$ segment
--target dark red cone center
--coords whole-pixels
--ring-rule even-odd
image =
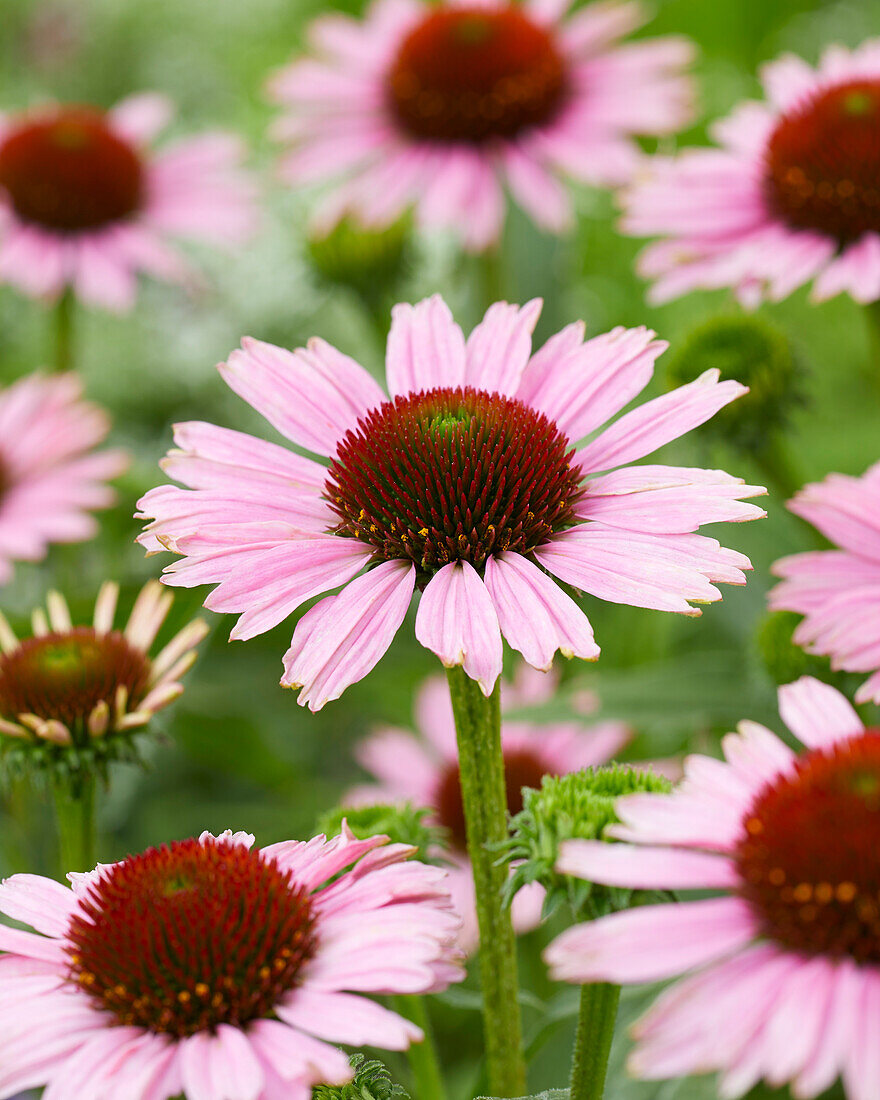
[[[744,882],[742,893],[760,917],[764,934],[789,949],[809,955],[848,956],[860,963],[880,964],[880,730],[842,742],[830,750],[809,752],[799,761],[794,772],[777,780],[759,794],[745,821],[746,835],[734,853]]]
[[[225,1023],[240,1026],[253,1019],[267,1017],[284,994],[294,986],[299,969],[315,950],[314,923],[309,894],[261,853],[228,841],[191,839],[149,850],[106,869],[82,905],[87,916],[73,916],[68,933],[71,978],[120,1023],[181,1037]]]
[[[96,230],[128,217],[141,207],[144,186],[142,161],[133,148],[110,129],[102,112],[86,107],[66,107],[14,128],[0,142],[0,188],[6,193],[19,219],[53,231],[70,232]]]
[[[880,80],[856,80],[820,92],[782,118],[769,140],[766,156],[765,193],[771,209],[793,228],[813,230],[832,236],[843,246],[867,232],[880,232]]]
[[[0,657],[0,715],[13,719],[22,714],[33,714],[44,719],[57,719],[73,730],[85,722],[97,704],[103,701],[112,709],[117,690],[121,686],[127,690],[129,711],[146,692],[150,673],[150,662],[143,652],[133,647],[120,631],[98,634],[92,627],[77,627],[65,632],[33,637],[23,641],[17,649]]]
[[[568,81],[565,62],[551,33],[531,20],[521,8],[513,5],[496,9],[459,7],[434,9],[404,40],[386,80],[390,108],[404,130],[415,138],[445,142],[480,143],[492,138],[511,138],[524,130],[550,121],[564,103]]]
[[[449,562],[465,560],[480,570],[489,554],[509,550],[527,554],[554,533],[576,523],[573,508],[581,493],[579,472],[572,468],[568,440],[547,417],[516,399],[469,389],[439,389],[393,399],[367,414],[340,443],[325,486],[325,494],[340,521],[334,531],[373,545],[380,560],[412,559],[424,580]]]
[[[435,796],[435,806],[438,822],[449,831],[451,845],[456,851],[467,852],[467,841],[465,819],[458,763],[449,764],[440,779]],[[522,791],[523,787],[540,788],[543,776],[550,773],[537,753],[525,748],[504,751],[505,775],[508,814],[515,815],[523,809]]]

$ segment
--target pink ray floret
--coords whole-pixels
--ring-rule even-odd
[[[417,1027],[364,994],[423,993],[442,989],[463,976],[453,944],[458,926],[441,870],[409,859],[414,849],[386,843],[386,836],[357,840],[344,826],[342,835],[252,849],[253,835],[232,832],[174,843],[86,873],[69,873],[72,889],[36,875],[16,874],[0,885],[0,911],[34,931],[0,926],[0,1005],[5,1021],[0,1070],[0,1097],[43,1085],[50,1100],[169,1100],[183,1092],[192,1100],[307,1100],[316,1084],[342,1085],[352,1077],[348,1058],[334,1043],[401,1050],[424,1037]]]
[[[0,391],[0,585],[10,581],[14,561],[42,561],[52,543],[78,542],[94,538],[98,526],[89,512],[108,507],[116,497],[107,482],[122,473],[128,466],[128,456],[120,450],[95,451],[109,431],[109,420],[103,411],[81,399],[82,383],[72,374],[50,378],[34,373]]]
[[[797,554],[776,561],[772,571],[784,580],[769,593],[770,608],[795,612],[805,616],[792,635],[795,642],[813,653],[831,657],[834,668],[856,673],[872,673],[856,693],[856,702],[880,702],[880,464],[871,467],[860,479],[834,473],[820,483],[805,486],[789,503],[790,510],[810,523],[841,549]]]
[[[67,290],[84,303],[116,312],[129,311],[136,299],[138,273],[165,281],[194,285],[195,271],[175,242],[180,239],[228,247],[247,240],[255,225],[255,188],[242,169],[243,149],[235,135],[217,131],[180,139],[153,150],[152,143],[170,121],[174,108],[163,95],[146,92],[127,98],[108,111],[59,104],[0,116],[0,278],[28,296],[54,302]]]
[[[779,690],[780,717],[805,748],[798,754],[767,728],[749,720],[722,740],[724,761],[701,756],[686,758],[684,780],[669,794],[634,794],[617,800],[620,823],[607,831],[619,842],[573,840],[562,845],[557,871],[605,885],[647,890],[702,891],[701,899],[638,907],[571,928],[552,942],[545,955],[555,978],[576,983],[642,983],[677,978],[633,1028],[637,1042],[628,1067],[637,1076],[657,1079],[718,1072],[720,1097],[740,1098],[762,1078],[775,1088],[789,1083],[797,1100],[814,1098],[841,1077],[848,1100],[872,1100],[880,1089],[880,1069],[875,1038],[880,1021],[880,938],[878,934],[876,845],[880,782],[880,731],[865,728],[850,703],[836,689],[807,676]]]
[[[651,380],[655,360],[667,346],[648,329],[619,329],[585,340],[583,323],[569,325],[532,354],[531,337],[542,303],[495,304],[466,340],[441,297],[394,307],[385,365],[390,399],[364,369],[320,339],[292,352],[247,337],[219,368],[225,381],[291,442],[324,458],[324,463],[242,433],[199,422],[179,423],[164,469],[182,485],[153,488],[139,503],[140,517],[151,521],[139,539],[149,553],[170,550],[181,557],[165,569],[163,581],[178,586],[216,585],[205,606],[240,616],[231,637],[247,639],[274,627],[312,598],[336,589],[300,618],[284,661],[283,685],[300,689],[299,702],[317,710],[371,670],[389,647],[419,589],[415,636],[447,666],[461,665],[488,696],[501,672],[502,637],[537,669],[549,669],[555,652],[594,661],[599,652],[585,614],[559,581],[603,600],[691,615],[722,596],[716,583],[744,584],[749,559],[696,532],[702,524],[754,520],[765,513],[745,499],[765,492],[721,471],[634,463],[703,423],[746,390],[712,369],[690,384],[620,414]]]
[[[741,103],[711,130],[717,146],[650,158],[624,198],[623,230],[633,236],[662,238],[644,249],[637,263],[641,274],[652,282],[650,298],[658,303],[701,289],[732,288],[744,305],[753,306],[765,299],[777,302],[811,281],[814,302],[845,293],[861,304],[880,300],[880,220],[875,187],[880,156],[875,123],[880,102],[880,40],[875,37],[850,50],[838,45],[827,46],[815,68],[795,55],[783,55],[760,71],[766,99]]]
[[[690,41],[674,36],[623,44],[620,40],[648,19],[640,2],[594,2],[568,16],[566,0],[533,0],[521,5],[477,1],[431,6],[416,0],[375,0],[360,21],[344,15],[321,16],[310,28],[313,56],[294,62],[274,75],[269,91],[286,112],[275,124],[274,137],[290,145],[281,162],[281,176],[293,186],[328,182],[333,186],[315,218],[317,232],[325,232],[346,213],[370,228],[388,225],[412,207],[420,226],[453,229],[467,250],[482,251],[498,240],[504,219],[506,191],[545,230],[559,234],[573,223],[572,203],[563,181],[570,179],[611,187],[630,179],[641,156],[634,135],[669,135],[687,124],[693,115],[693,87],[685,71],[694,54]]]

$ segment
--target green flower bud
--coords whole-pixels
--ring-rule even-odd
[[[523,810],[511,820],[512,837],[503,847],[505,858],[516,865],[506,887],[508,903],[520,887],[533,882],[539,882],[547,892],[545,913],[553,912],[564,901],[569,902],[577,918],[590,919],[642,903],[647,898],[645,892],[594,885],[572,877],[558,874],[555,869],[561,843],[573,839],[603,839],[608,826],[618,821],[614,808],[616,800],[623,795],[639,792],[665,793],[672,789],[669,780],[650,771],[618,764],[588,769],[558,777],[545,776],[540,790],[528,789],[523,790]]]
[[[355,1071],[353,1079],[349,1084],[339,1087],[320,1085],[313,1090],[313,1100],[410,1100],[409,1095],[401,1086],[393,1082],[388,1071],[382,1063],[376,1060],[366,1061],[363,1054],[357,1053],[350,1056],[350,1062]]]
[[[418,848],[417,858],[427,862],[437,862],[436,851],[444,846],[445,829],[426,823],[431,812],[428,808],[416,807],[409,803],[394,805],[379,804],[359,807],[338,806],[324,813],[318,821],[317,830],[327,836],[334,836],[340,833],[343,820],[347,822],[349,829],[360,839],[378,835],[387,835],[393,843],[401,843]]]
[[[801,388],[802,371],[786,335],[774,326],[753,314],[713,318],[691,331],[668,361],[666,378],[667,388],[672,389],[692,381],[708,369],[717,368],[724,379],[734,379],[748,386],[749,392],[719,411],[704,427],[704,431],[741,449],[760,450],[767,447],[769,439],[784,428],[794,407],[803,403]]]
[[[331,285],[346,287],[368,302],[377,302],[393,292],[410,267],[411,242],[410,235],[410,219],[405,216],[386,229],[378,230],[362,228],[348,219],[343,220],[325,236],[311,238],[308,242],[309,255],[315,269],[323,280]]]

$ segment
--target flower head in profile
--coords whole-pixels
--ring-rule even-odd
[[[856,702],[880,701],[880,463],[858,478],[833,473],[822,482],[804,487],[788,504],[790,510],[813,525],[840,549],[800,553],[778,560],[771,569],[783,579],[768,595],[771,609],[795,612],[804,616],[794,632],[792,641],[805,647],[809,653],[831,657],[833,668],[855,673],[872,673],[856,693]]]
[[[627,844],[574,839],[563,846],[557,870],[600,884],[641,890],[720,891],[722,896],[647,906],[576,926],[559,936],[545,953],[555,978],[573,982],[642,983],[688,975],[665,991],[634,1028],[637,1042],[629,1067],[638,1077],[661,1078],[720,1071],[720,1096],[740,1097],[763,1077],[772,1087],[792,1082],[794,1096],[812,1099],[841,1076],[849,1100],[873,1100],[880,1086],[876,1039],[880,1018],[880,878],[876,844],[880,829],[880,730],[866,729],[847,700],[837,690],[807,676],[779,690],[781,718],[806,749],[798,755],[770,730],[751,721],[723,739],[724,761],[697,755],[685,760],[685,780],[670,794],[637,793],[617,800],[616,811],[622,823],[607,831]]]
[[[123,472],[129,463],[126,454],[119,450],[95,451],[110,430],[105,412],[81,399],[82,385],[74,374],[51,377],[33,373],[0,391],[0,585],[10,581],[14,561],[42,561],[52,543],[80,542],[94,537],[98,528],[90,512],[113,504],[114,492],[105,482]]]
[[[119,585],[105,581],[97,597],[92,625],[74,625],[65,598],[58,592],[49,592],[47,612],[39,609],[33,613],[33,636],[19,641],[4,616],[0,616],[0,734],[5,742],[5,760],[50,767],[62,762],[65,773],[105,765],[108,760],[131,753],[130,734],[146,727],[155,714],[183,694],[181,679],[196,660],[196,647],[207,631],[206,623],[197,619],[182,628],[154,657],[149,653],[173,600],[154,579],[140,591],[124,629],[113,628]]]
[[[631,177],[640,154],[633,135],[671,134],[691,120],[692,86],[684,71],[692,56],[691,43],[675,36],[620,45],[619,40],[647,20],[640,2],[592,3],[566,18],[567,2],[492,3],[481,0],[431,5],[415,0],[375,0],[361,22],[343,15],[322,16],[310,27],[315,56],[295,62],[274,76],[269,92],[287,111],[275,126],[275,136],[293,146],[282,161],[282,176],[295,186],[327,180],[337,183],[315,221],[326,230],[348,212],[366,226],[387,226],[413,205],[419,224],[455,228],[466,248],[478,252],[494,244],[502,230],[505,186],[538,225],[557,233],[572,220],[564,176],[602,186],[617,185]]]
[[[824,300],[844,291],[863,304],[880,299],[880,203],[876,185],[880,168],[880,39],[871,39],[851,51],[839,46],[828,47],[816,68],[789,54],[763,67],[764,102],[747,101],[713,128],[718,148],[688,150],[673,158],[653,158],[625,201],[624,229],[633,235],[665,238],[644,250],[639,263],[642,274],[654,281],[651,297],[660,302],[700,288],[732,287],[746,304],[782,299],[813,279],[813,299]]]
[[[377,779],[379,784],[357,787],[342,801],[363,804],[407,802],[432,808],[434,821],[445,830],[448,846],[443,854],[450,864],[449,886],[463,922],[460,944],[469,953],[477,947],[478,934],[473,877],[468,857],[454,718],[445,678],[435,676],[427,680],[416,696],[415,711],[418,735],[395,728],[381,729],[364,740],[355,751],[360,764]],[[540,787],[543,776],[564,774],[611,759],[629,740],[632,732],[622,723],[613,720],[589,724],[578,720],[549,722],[527,717],[504,717],[501,733],[509,814],[516,814],[523,808],[523,788]],[[558,685],[557,676],[534,671],[523,664],[515,681],[501,684],[502,709],[508,713],[549,701]],[[540,922],[544,895],[542,887],[529,885],[517,892],[511,905],[515,930],[525,933]]]
[[[239,168],[242,153],[236,138],[216,132],[177,141],[154,153],[148,146],[171,118],[171,104],[159,94],[142,94],[126,99],[107,112],[84,105],[55,105],[0,117],[0,278],[29,296],[54,300],[68,288],[85,303],[117,311],[129,310],[135,299],[138,272],[178,283],[188,278],[188,265],[170,240],[177,237],[222,244],[236,243],[249,233],[253,218],[253,189]]]
[[[171,550],[183,557],[165,570],[164,582],[184,587],[212,583],[218,586],[205,603],[214,611],[243,613],[231,636],[248,639],[275,626],[314,596],[341,587],[301,617],[284,660],[283,685],[302,688],[298,700],[316,710],[368,673],[387,650],[419,588],[416,637],[449,667],[458,665],[490,695],[502,668],[502,633],[533,667],[548,670],[556,652],[591,660],[599,654],[588,619],[558,581],[610,601],[695,615],[694,604],[722,598],[713,581],[742,584],[748,559],[695,532],[702,523],[749,520],[765,513],[742,499],[764,492],[720,471],[630,464],[707,420],[746,388],[713,372],[626,413],[580,448],[578,444],[626,406],[647,385],[664,344],[645,328],[614,330],[585,342],[583,323],[570,324],[532,355],[531,336],[541,305],[495,303],[467,340],[438,296],[415,305],[396,305],[387,348],[388,397],[364,368],[320,339],[292,352],[248,338],[219,369],[227,383],[293,442],[328,459],[326,465],[253,437],[199,422],[180,424],[163,468],[184,485],[154,488],[139,503],[141,517],[153,520],[139,539],[149,551]]]
[[[463,976],[451,946],[457,925],[441,870],[407,859],[412,850],[377,836],[360,842],[345,830],[339,836],[253,848],[253,835],[230,832],[170,843],[87,873],[70,873],[72,889],[36,875],[15,875],[0,885],[0,912],[35,929],[32,933],[0,925],[0,1001],[10,1021],[0,1041],[0,1096],[47,1084],[46,1097],[95,1095],[140,1100],[168,1100],[172,1097],[309,1100],[314,1084],[343,1085],[353,1077],[349,1060],[333,1043],[403,1049],[424,1037],[413,1024],[360,994],[422,993],[441,989]]]

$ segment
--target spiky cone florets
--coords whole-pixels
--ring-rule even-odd
[[[523,790],[523,810],[511,819],[512,837],[504,846],[505,855],[515,866],[505,887],[510,899],[523,886],[536,881],[546,889],[545,914],[551,912],[567,901],[578,919],[592,919],[651,900],[647,892],[595,885],[557,871],[561,845],[570,840],[604,840],[606,827],[618,822],[614,807],[617,797],[638,792],[668,792],[671,788],[670,780],[649,770],[618,764],[588,768],[559,777],[545,776],[540,789]]]
[[[174,599],[157,581],[149,581],[140,592],[124,629],[113,628],[119,589],[115,582],[105,582],[99,591],[91,625],[74,625],[66,600],[59,592],[49,592],[46,610],[36,609],[32,616],[33,636],[20,640],[4,617],[0,614],[0,733],[4,736],[4,763],[8,771],[45,770],[74,781],[80,774],[103,770],[112,759],[138,759],[131,735],[147,726],[154,715],[183,693],[182,678],[195,661],[197,645],[208,631],[202,620],[189,622],[153,657],[149,653]]]
[[[735,378],[749,388],[740,401],[721,410],[703,429],[705,433],[745,451],[764,450],[777,433],[784,431],[793,411],[803,403],[802,384],[803,370],[786,335],[773,325],[756,316],[744,314],[714,317],[693,329],[671,357],[667,366],[666,383],[670,390],[693,380],[710,368],[719,368],[722,378]]]

